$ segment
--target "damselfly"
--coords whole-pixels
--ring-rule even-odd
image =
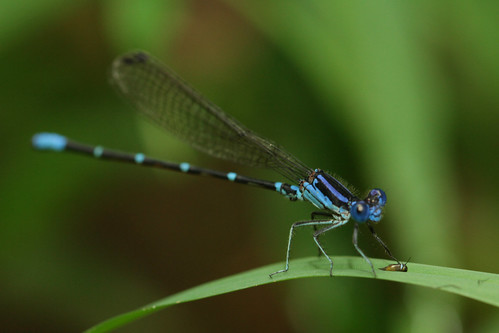
[[[332,176],[320,169],[311,169],[277,145],[253,133],[197,92],[159,61],[145,52],[138,51],[126,54],[116,59],[112,64],[111,79],[123,96],[131,102],[139,112],[147,116],[161,127],[185,141],[195,148],[215,157],[251,166],[272,168],[293,183],[275,182],[246,177],[233,172],[224,172],[193,166],[188,163],[174,163],[150,158],[141,153],[133,154],[82,144],[55,133],[39,133],[32,137],[32,146],[37,150],[70,151],[90,155],[97,158],[127,162],[146,166],[215,177],[237,183],[248,184],[277,192],[293,201],[308,201],[321,211],[312,213],[311,220],[297,222],[292,225],[289,233],[285,267],[271,275],[288,271],[293,231],[297,228],[309,226],[319,229],[314,232],[313,238],[320,251],[330,263],[329,273],[332,277],[333,262],[324,249],[319,240],[320,235],[354,220],[353,244],[358,253],[366,260],[375,276],[373,264],[359,247],[357,239],[359,224],[366,224],[372,234],[390,257],[398,262],[385,244],[376,233],[372,225],[380,222],[387,197],[381,189],[375,188],[368,193],[364,200],[360,199]]]

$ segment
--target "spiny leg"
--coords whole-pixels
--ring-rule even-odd
[[[358,253],[368,262],[371,267],[374,276],[376,279],[376,273],[374,269],[374,267],[371,261],[363,252],[358,245],[358,223],[355,223],[354,225],[354,229],[352,239],[353,244]]]
[[[371,224],[367,223],[367,225],[370,231],[375,238],[381,245],[384,249],[388,256],[389,256],[399,264],[401,264],[398,259],[397,259],[393,256],[391,252],[387,246],[381,239],[377,234]]]
[[[314,220],[315,220],[317,216],[326,217],[331,217],[335,216],[331,213],[327,212],[316,211],[311,213],[311,219]],[[318,257],[320,257],[322,253],[321,249],[319,247],[318,249]],[[313,228],[315,233],[318,229],[317,230],[317,225],[314,225]]]
[[[294,223],[291,227],[290,230],[286,255],[286,259],[285,268],[283,269],[270,274],[269,275],[270,279],[274,275],[280,273],[287,272],[289,268],[289,261],[291,244],[294,231],[295,228],[306,226],[328,225],[335,223],[337,221],[331,220],[316,220],[314,221],[302,221]]]
[[[319,230],[314,233],[314,240],[316,243],[320,251],[327,258],[330,263],[330,275],[332,278],[333,262],[332,260],[323,248],[319,241],[319,236],[330,230],[342,225],[347,222],[346,221],[340,220],[339,221],[335,221],[332,225],[324,227],[324,228]]]

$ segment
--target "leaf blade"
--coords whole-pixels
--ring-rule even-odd
[[[205,283],[180,292],[144,306],[144,307],[113,317],[90,328],[85,332],[107,332],[152,314],[170,306],[271,283],[309,277],[329,277],[329,263],[322,258],[308,257],[290,261],[290,271],[269,278],[269,274],[283,267],[284,263],[273,264]],[[413,263],[409,263],[409,272],[402,272],[376,271],[377,279],[399,282],[437,289],[457,294],[499,307],[499,275],[490,273]],[[375,278],[362,257],[339,256],[332,258],[335,265],[333,271],[334,276]],[[390,261],[382,259],[370,259],[376,267],[382,267],[387,265]]]

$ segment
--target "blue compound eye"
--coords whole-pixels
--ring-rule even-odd
[[[377,188],[370,191],[367,200],[370,205],[376,205],[383,206],[386,204],[387,198],[385,192],[382,190]]]
[[[350,211],[352,218],[358,222],[362,223],[363,222],[367,221],[367,220],[369,216],[369,208],[367,204],[362,201],[353,204]]]

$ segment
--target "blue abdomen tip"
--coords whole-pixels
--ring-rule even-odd
[[[235,181],[237,177],[237,174],[233,172],[229,172],[228,174],[227,172],[227,176],[226,174],[228,180],[233,181]]]
[[[66,148],[67,141],[66,137],[55,133],[37,133],[32,138],[32,146],[36,149],[41,150],[45,150],[62,151]]]

